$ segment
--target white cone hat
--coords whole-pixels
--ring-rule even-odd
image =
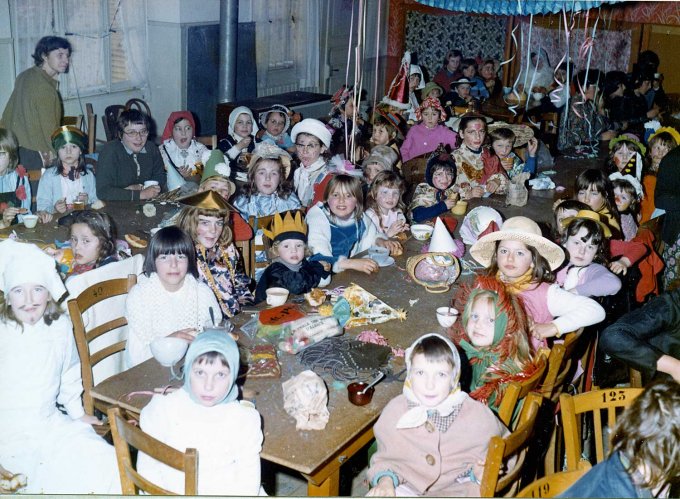
[[[445,225],[439,217],[437,217],[434,229],[429,246],[428,252],[436,252],[451,253],[457,250],[457,248],[451,235]]]
[[[176,169],[173,165],[169,165],[166,172],[167,176],[167,187],[168,191],[172,191],[185,185],[186,181]]]

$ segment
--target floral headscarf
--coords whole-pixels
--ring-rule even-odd
[[[432,97],[427,97],[415,111],[417,121],[422,121],[422,111],[427,108],[434,108],[439,111],[440,115],[439,118],[439,122],[446,121],[447,115],[439,100]]]

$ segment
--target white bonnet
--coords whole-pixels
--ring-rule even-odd
[[[0,243],[0,287],[5,294],[15,287],[27,283],[34,283],[44,286],[49,292],[54,300],[58,301],[66,293],[66,289],[56,269],[56,261],[44,252],[34,244],[20,243],[8,239]]]

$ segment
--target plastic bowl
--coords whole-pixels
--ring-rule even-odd
[[[374,387],[369,388],[364,394],[360,394],[368,385],[367,383],[359,382],[354,382],[349,384],[347,388],[348,392],[348,398],[351,403],[355,405],[360,406],[366,405],[371,402],[373,395],[375,391]]]
[[[153,356],[161,365],[168,367],[174,366],[176,363],[184,357],[189,345],[186,341],[179,338],[171,337],[164,337],[160,338],[157,338],[151,342],[150,348]]]
[[[414,238],[420,241],[427,241],[431,236],[433,231],[433,227],[429,225],[425,224],[416,224],[411,226],[411,232]]]
[[[23,223],[25,227],[30,229],[35,228],[38,222],[38,216],[36,215],[28,214],[23,216]]]
[[[456,321],[459,315],[459,313],[457,309],[450,307],[440,307],[436,309],[436,314],[437,320],[442,327],[447,328],[453,325]]]

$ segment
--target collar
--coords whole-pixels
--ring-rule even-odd
[[[292,264],[283,260],[282,258],[278,257],[274,259],[273,258],[272,263],[273,263],[277,262],[283,265],[293,272],[298,272],[300,269],[304,260],[296,264]]]
[[[128,148],[122,140],[120,140],[120,142],[124,148],[128,155],[130,155],[134,154],[132,150]],[[138,154],[144,154],[148,151],[146,151],[146,146],[144,146]]]
[[[407,378],[404,385],[403,392],[408,402],[409,408],[398,420],[396,426],[399,429],[414,428],[422,426],[428,420],[428,416],[437,414],[441,417],[448,417],[468,398],[467,394],[461,390],[459,385],[439,404],[436,407],[428,408],[422,405],[413,392],[410,386],[410,382]]]
[[[313,163],[309,167],[305,167],[305,166],[301,164],[302,168],[300,168],[296,171],[304,172],[308,174],[314,173],[322,168],[326,165],[326,161],[324,160],[322,156],[321,156]]]

